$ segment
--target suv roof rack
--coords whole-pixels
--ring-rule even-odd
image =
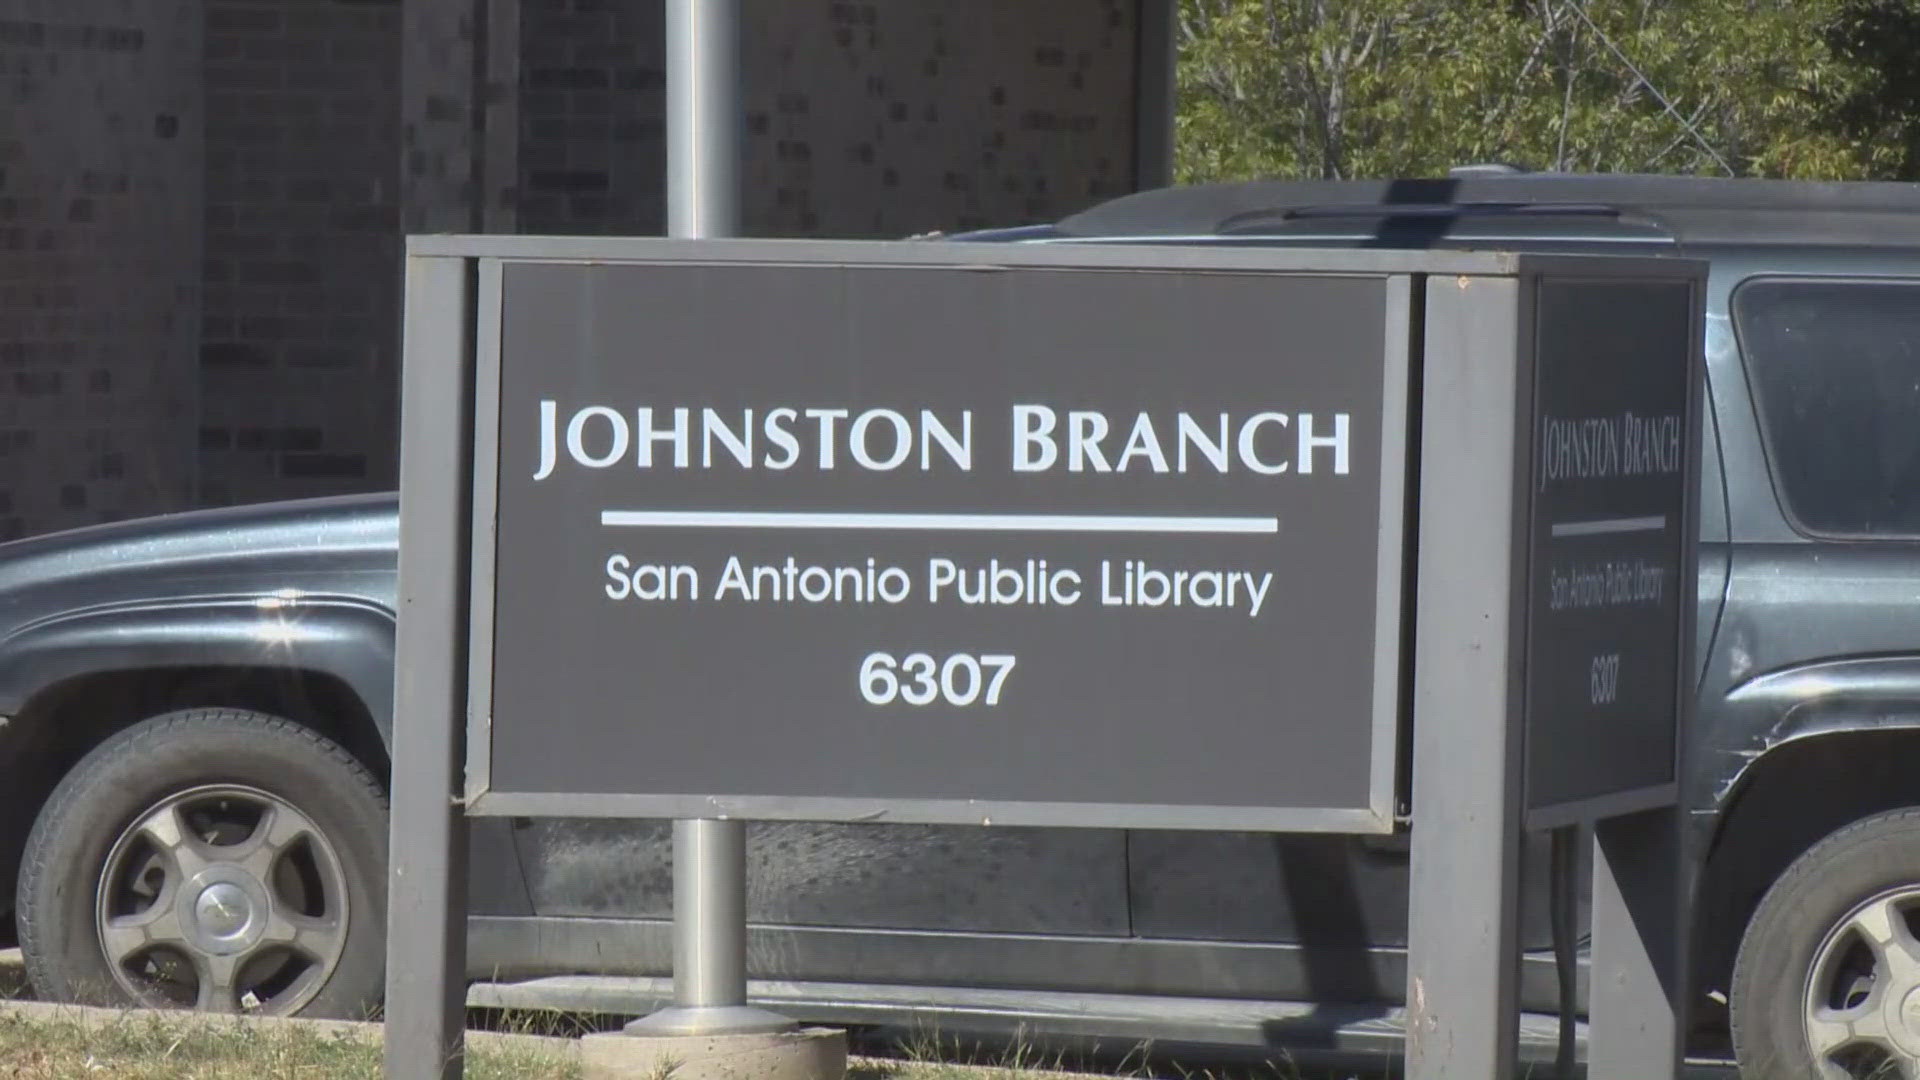
[[[1507,176],[1524,174],[1533,171],[1514,164],[1499,162],[1490,162],[1456,166],[1449,170],[1449,176],[1459,178],[1474,176]]]
[[[1167,188],[1121,197],[1066,218],[1057,225],[1059,236],[1082,238],[1251,236],[1300,232],[1307,220],[1329,225],[1344,220],[1349,231],[1399,230],[1431,235],[1461,221],[1528,220],[1530,233],[1564,218],[1568,228],[1615,228],[1665,241],[1785,242],[1885,246],[1920,246],[1920,184],[1888,182],[1816,182],[1661,176],[1476,171],[1444,178],[1344,181],[1268,181]]]
[[[1617,220],[1630,216],[1619,207],[1602,203],[1568,202],[1461,201],[1457,202],[1355,203],[1312,204],[1276,210],[1259,210],[1235,214],[1217,223],[1215,231],[1222,235],[1241,235],[1310,222],[1395,220],[1408,223],[1438,219],[1485,218],[1585,218]]]

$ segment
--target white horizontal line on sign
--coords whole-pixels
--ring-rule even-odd
[[[1553,524],[1551,534],[1554,538],[1664,531],[1667,523],[1666,516],[1648,516],[1644,517],[1604,519]]]
[[[1277,534],[1279,527],[1278,517],[1229,517],[1017,514],[640,511],[603,510],[600,524],[609,527],[699,528],[821,530],[859,530],[1180,534]]]

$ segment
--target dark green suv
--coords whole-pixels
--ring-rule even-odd
[[[1685,796],[1696,821],[1696,1051],[1737,1054],[1748,1077],[1920,1076],[1920,686],[1920,187],[1482,173],[1429,181],[1246,184],[1146,192],[1046,225],[939,242],[1447,247],[1670,254],[1709,259],[1708,412],[1700,544],[1698,705]],[[383,908],[384,785],[391,716],[394,505],[390,498],[254,508],[120,525],[0,547],[0,859],[35,984],[46,996],[136,998],[227,1010],[354,1012],[377,997]],[[770,824],[751,829],[754,994],[792,1016],[846,1023],[913,1022],[951,1032],[988,1031],[1202,1043],[1259,1056],[1392,1053],[1405,1015],[1406,838]],[[643,1013],[665,995],[671,955],[667,828],[658,822],[486,819],[475,824],[469,954],[477,1002]],[[1543,857],[1531,859],[1524,911],[1523,1050],[1550,1051],[1556,994]],[[181,884],[207,863],[258,868],[221,886],[205,907],[176,904]]]

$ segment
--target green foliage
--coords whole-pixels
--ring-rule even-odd
[[[1826,27],[1825,38],[1835,55],[1859,73],[1835,111],[1839,120],[1864,148],[1875,175],[1904,180],[1920,179],[1920,14],[1912,0],[1857,0],[1844,6],[1840,16]]]
[[[1497,161],[1558,170],[1851,179],[1905,176],[1920,168],[1920,19],[1911,0],[1181,0],[1177,176],[1182,182],[1263,176],[1332,178],[1440,175],[1453,165]]]

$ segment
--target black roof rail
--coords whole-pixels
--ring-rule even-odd
[[[1259,210],[1234,215],[1218,223],[1217,228],[1222,233],[1237,231],[1251,224],[1276,220],[1315,220],[1349,218],[1375,218],[1383,216],[1419,218],[1478,216],[1574,216],[1621,217],[1622,211],[1619,207],[1595,203],[1458,202],[1453,203],[1321,204],[1286,208],[1279,211]]]
[[[1197,237],[1250,234],[1264,228],[1299,231],[1306,220],[1364,219],[1438,223],[1446,219],[1508,217],[1536,221],[1557,216],[1593,220],[1612,214],[1621,225],[1652,226],[1675,241],[1706,240],[1920,246],[1920,183],[1788,181],[1621,174],[1479,173],[1441,178],[1341,181],[1273,181],[1215,184],[1147,191],[1103,203],[1058,222],[1061,237]]]
[[[1527,174],[1533,171],[1518,165],[1502,162],[1487,162],[1456,166],[1449,170],[1449,176],[1456,178],[1474,176],[1507,176]]]
[[[1335,240],[1341,237],[1394,247],[1429,246],[1448,240],[1498,242],[1559,236],[1570,239],[1673,242],[1673,232],[1653,214],[1599,203],[1530,203],[1469,201],[1457,203],[1422,203],[1315,205],[1290,208],[1280,212],[1257,211],[1235,216],[1219,223],[1214,236],[1238,238],[1309,236]]]

